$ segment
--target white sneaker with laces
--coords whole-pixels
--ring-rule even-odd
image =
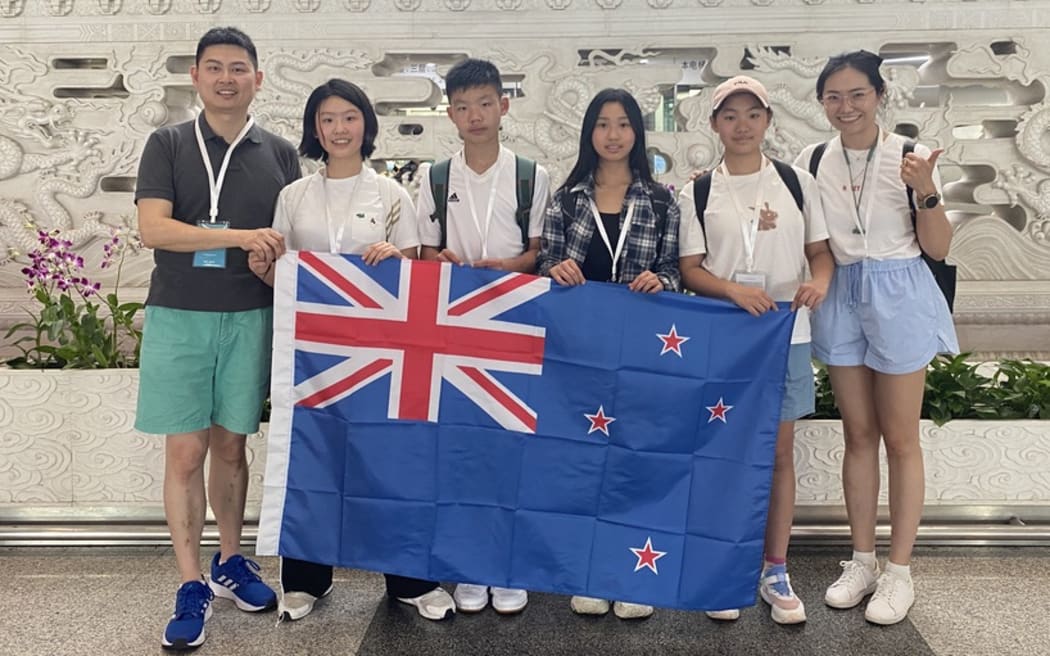
[[[740,618],[740,609],[723,609],[725,610],[705,611],[706,616],[711,619],[721,621],[734,621]]]
[[[844,609],[852,608],[859,604],[867,595],[875,591],[880,572],[877,561],[874,568],[855,560],[847,560],[839,563],[843,570],[842,575],[826,590],[825,604],[833,608]]]
[[[891,625],[904,620],[915,601],[912,579],[885,572],[877,580],[877,589],[866,607],[865,619],[870,622],[881,625]]]
[[[437,621],[453,616],[456,610],[456,605],[452,597],[443,588],[439,587],[420,596],[412,598],[397,598],[399,602],[415,606],[421,616],[427,619]]]
[[[649,605],[639,604],[627,602],[616,601],[613,605],[613,611],[616,616],[621,619],[644,619],[650,617],[654,612],[654,608]]]
[[[507,615],[519,613],[524,610],[528,602],[528,596],[527,591],[518,589],[512,589],[496,587],[492,587],[492,604],[493,608],[497,613]]]
[[[294,621],[301,619],[310,613],[313,609],[316,602],[330,594],[333,586],[329,586],[327,590],[319,597],[300,591],[284,592],[281,597],[278,604],[278,617],[282,620]]]
[[[570,607],[574,613],[584,615],[603,615],[609,612],[610,604],[607,600],[582,596],[573,596],[570,603]]]
[[[456,586],[453,596],[457,610],[466,613],[474,613],[482,611],[489,604],[489,586],[473,584],[461,583]]]

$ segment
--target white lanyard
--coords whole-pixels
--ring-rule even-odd
[[[468,175],[465,190],[469,210],[475,226],[480,237],[481,245],[481,259],[487,258],[488,235],[494,208],[494,204],[499,187],[500,160],[498,156],[496,161],[493,165],[496,169],[493,176],[484,219],[484,227],[479,220],[472,192],[472,185]],[[464,156],[463,163],[467,167]]]
[[[221,192],[230,160],[236,147],[245,137],[254,124],[254,118],[249,116],[244,126],[226,151],[216,179],[200,126],[201,117],[194,121],[195,134],[202,159],[208,175],[210,197],[209,216],[210,223],[215,223],[218,217],[218,205]]]
[[[739,224],[745,252],[746,271],[750,273],[754,271],[754,256],[759,224],[759,218],[762,207],[766,175],[769,168],[767,160],[763,154],[758,180],[756,185],[757,189],[754,205],[754,212],[750,217],[746,208],[742,206],[733,189],[732,179],[724,162],[719,166],[718,170],[726,179],[727,190],[739,218]],[[710,244],[706,249],[710,252]]]
[[[347,210],[343,213],[337,230],[333,230],[333,227],[327,191],[327,167],[321,171],[322,188],[327,231],[329,239],[330,254],[338,254],[342,252],[342,244],[348,216],[352,215],[354,198],[361,184],[364,173],[364,169],[359,173],[350,192],[346,206]]]
[[[881,127],[879,128],[874,149],[874,157],[871,189],[868,192],[866,177],[862,182],[862,196],[867,196],[868,200],[862,220],[859,207],[855,204],[855,211],[852,216],[856,229],[862,237],[865,259],[869,254],[868,233],[873,209],[875,205],[873,201],[877,194],[880,169],[883,152]],[[852,198],[852,188],[853,182],[847,159],[847,176]],[[845,157],[848,157],[845,148],[841,143],[841,137],[836,137]]]
[[[611,279],[614,282],[618,282],[617,273],[617,265],[623,250],[627,235],[631,227],[636,202],[636,198],[632,198],[629,203],[622,227],[621,227],[615,251],[613,249],[604,226],[601,215],[592,196],[589,201],[593,217],[600,236],[612,258]]]

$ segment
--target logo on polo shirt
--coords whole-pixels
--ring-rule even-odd
[[[460,202],[460,200],[458,196],[454,191],[448,198],[448,202]]]

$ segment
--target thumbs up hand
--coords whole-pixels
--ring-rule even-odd
[[[924,158],[913,152],[908,154],[902,159],[900,175],[903,182],[908,186],[915,190],[916,194],[920,198],[936,193],[937,189],[933,181],[933,174],[937,160],[944,151],[940,149],[935,149],[928,158]]]

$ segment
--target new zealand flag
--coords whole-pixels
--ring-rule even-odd
[[[755,318],[729,304],[681,295],[632,293],[626,287],[598,282],[565,289],[544,278],[428,262],[390,260],[368,267],[357,257],[299,252],[288,255],[277,265],[272,410],[258,552],[440,581],[469,582],[694,609],[719,609],[752,606],[759,574],[778,419],[794,314],[783,309]]]

